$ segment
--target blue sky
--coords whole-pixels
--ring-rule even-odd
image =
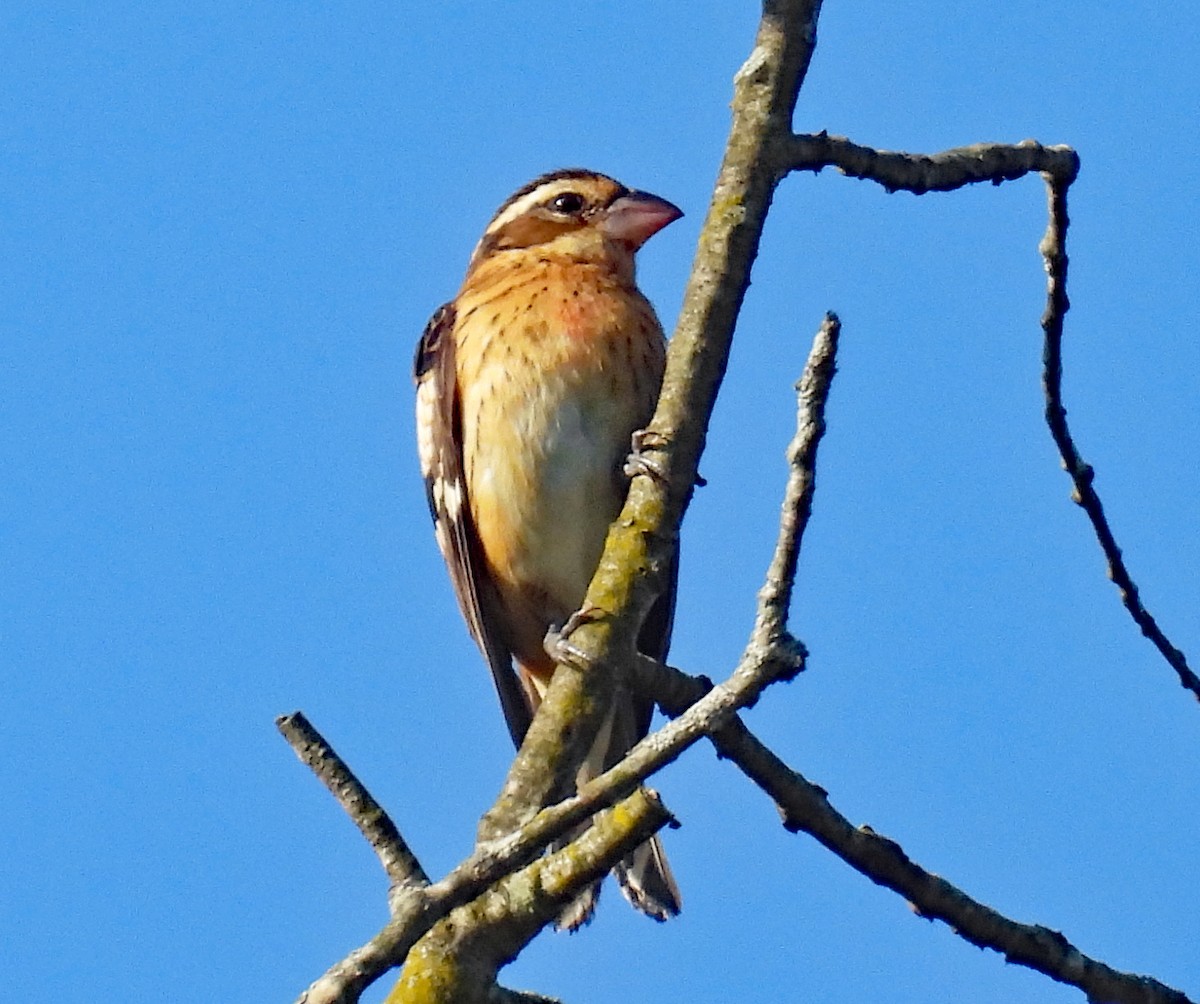
[[[727,131],[731,77],[750,49],[759,9],[752,3],[283,4],[27,4],[0,12],[0,729],[9,759],[0,833],[0,928],[12,1000],[285,1001],[384,922],[384,880],[368,848],[274,732],[274,715],[302,707],[388,807],[432,874],[460,860],[512,754],[487,674],[460,621],[428,524],[412,440],[410,352],[429,313],[453,293],[480,228],[507,193],[546,168],[585,164],[673,200],[689,213],[644,249],[640,279],[670,328]],[[1038,179],[944,195],[898,196],[830,174],[791,177],[780,189],[757,264],[685,534],[674,663],[722,676],[741,652],[774,535],[797,376],[823,310],[838,310],[846,328],[793,622],[813,653],[809,672],[749,713],[750,724],[852,819],[898,839],[915,859],[1010,916],[1060,929],[1085,952],[1200,995],[1198,708],[1124,615],[1042,425],[1039,380],[1044,192]],[[1192,446],[1200,430],[1197,200],[1200,10],[1145,3],[829,4],[796,123],[885,148],[929,151],[981,140],[1070,142],[1084,165],[1073,193],[1066,391],[1071,420],[1144,597],[1178,645],[1200,659],[1200,478]],[[769,802],[700,746],[655,782],[684,825],[666,839],[686,900],[682,918],[659,927],[633,914],[610,888],[595,923],[579,937],[543,935],[503,979],[575,1002],[781,1000],[1072,1002],[1082,996],[967,945],[779,823]]]

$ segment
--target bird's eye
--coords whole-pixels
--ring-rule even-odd
[[[572,215],[581,211],[584,206],[584,198],[576,192],[567,192],[556,196],[550,200],[549,207],[553,212],[568,215]]]

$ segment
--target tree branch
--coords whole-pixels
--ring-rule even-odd
[[[841,326],[836,314],[827,313],[814,341],[801,378],[796,386],[799,396],[797,431],[787,450],[790,474],[786,484],[776,549],[760,592],[753,639],[763,643],[782,636],[786,629],[801,543],[810,516],[814,492],[817,451],[825,430],[825,408],[836,367],[836,355]]]
[[[1151,978],[1120,972],[1080,952],[1062,934],[1038,925],[1026,925],[1010,919],[974,899],[945,880],[922,869],[908,857],[900,845],[865,826],[856,827],[829,804],[827,792],[790,768],[760,741],[735,714],[709,736],[720,757],[732,761],[777,804],[785,827],[792,832],[805,832],[872,881],[902,895],[922,917],[944,921],[963,938],[976,946],[1001,952],[1009,962],[1028,967],[1085,991],[1091,1000],[1114,1004],[1192,1004],[1184,994]],[[642,664],[640,680],[668,714],[676,714],[703,698],[709,683],[648,660]]]
[[[653,793],[638,789],[603,816],[604,825],[592,827],[561,851],[528,863],[548,843],[605,807],[598,800],[576,815],[547,809],[538,819],[497,846],[481,848],[437,883],[393,889],[392,904],[393,917],[375,937],[329,969],[298,997],[297,1004],[356,1004],[364,990],[392,968],[402,965],[421,937],[454,911],[466,909],[459,919],[470,917],[475,904],[494,894],[497,889],[505,890],[499,900],[492,898],[483,914],[494,921],[504,901],[537,910],[540,920],[535,931],[551,921],[575,895],[672,818]],[[530,882],[543,887],[530,900]]]
[[[931,155],[884,151],[856,144],[846,138],[822,133],[790,135],[781,139],[773,152],[779,172],[810,171],[817,173],[831,165],[847,176],[877,182],[890,193],[905,191],[915,194],[954,190],[973,183],[988,182],[997,185],[1033,172],[1051,172],[1057,176],[1073,178],[1078,171],[1078,155],[1068,146],[1045,146],[1031,139],[1015,144],[976,144],[952,149]]]
[[[492,988],[489,998],[489,1004],[563,1004],[557,999],[526,991],[517,991],[496,986]]]
[[[823,133],[781,137],[772,152],[779,172],[814,171],[833,166],[848,176],[876,182],[890,192],[905,191],[920,195],[932,191],[948,191],[985,181],[997,184],[1036,172],[1042,173],[1048,186],[1049,224],[1040,246],[1048,276],[1047,304],[1041,321],[1044,333],[1043,380],[1046,420],[1065,469],[1074,483],[1072,498],[1086,513],[1107,561],[1109,578],[1114,582],[1131,617],[1176,673],[1182,686],[1200,701],[1200,677],[1189,666],[1185,654],[1173,645],[1141,601],[1139,590],[1129,573],[1094,486],[1094,470],[1081,457],[1069,431],[1062,395],[1062,344],[1064,320],[1069,304],[1066,289],[1067,264],[1065,240],[1068,225],[1067,192],[1079,172],[1079,156],[1068,146],[1045,146],[1030,139],[1014,145],[976,144],[929,155],[881,151]]]
[[[655,794],[640,788],[616,806],[596,816],[593,825],[567,847],[539,859],[500,880],[483,895],[450,913],[430,929],[408,953],[400,976],[385,1004],[488,1004],[493,1001],[498,970],[512,960],[544,926],[552,922],[577,895],[672,819]]]
[[[350,817],[374,851],[394,887],[428,885],[430,879],[388,815],[340,757],[300,711],[276,718],[276,726],[302,761],[309,766]]]
[[[1049,209],[1049,220],[1046,233],[1040,245],[1048,277],[1047,302],[1041,323],[1044,331],[1043,368],[1043,387],[1045,395],[1045,417],[1065,469],[1073,481],[1072,500],[1086,512],[1108,564],[1108,576],[1118,588],[1122,602],[1141,631],[1154,645],[1177,674],[1181,685],[1200,701],[1200,678],[1191,669],[1183,652],[1172,644],[1141,601],[1138,588],[1131,578],[1094,486],[1094,469],[1081,458],[1070,432],[1062,397],[1062,344],[1065,314],[1069,308],[1066,284],[1068,262],[1065,241],[1069,220],[1067,210],[1067,191],[1074,175],[1046,174]]]

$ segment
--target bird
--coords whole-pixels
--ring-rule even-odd
[[[511,737],[519,747],[556,669],[543,640],[566,624],[580,607],[601,555],[609,526],[619,513],[628,487],[624,468],[634,435],[650,423],[665,367],[665,336],[654,309],[635,283],[635,254],[649,238],[684,214],[673,203],[590,170],[571,168],[545,173],[517,190],[496,211],[471,255],[459,293],[435,312],[418,342],[414,366],[418,451],[437,540],[470,633],[487,661]],[[681,911],[681,895],[657,837],[652,837],[613,869],[622,892],[637,909],[660,922]],[[649,730],[653,702],[620,689],[575,780],[580,785],[615,763]],[[637,646],[645,655],[665,660],[673,622],[678,564],[676,551],[667,586],[644,623]],[[563,912],[558,925],[574,930],[592,918],[598,882]]]

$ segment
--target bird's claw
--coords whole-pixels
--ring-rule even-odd
[[[599,609],[595,607],[584,607],[575,611],[561,627],[552,626],[547,632],[543,644],[544,650],[557,663],[568,663],[585,669],[591,662],[591,658],[581,649],[568,640],[570,635],[582,625],[598,619]]]
[[[624,464],[623,471],[626,477],[633,478],[639,475],[646,475],[661,483],[665,483],[667,479],[662,466],[646,457],[645,451],[649,449],[664,449],[668,443],[667,437],[660,433],[647,429],[634,430],[631,439],[631,451]],[[695,478],[695,486],[702,487],[708,483],[698,472]]]
[[[622,471],[629,479],[643,474],[661,482],[666,482],[665,473],[660,465],[651,460],[645,455],[645,451],[651,449],[663,449],[669,441],[662,434],[649,429],[638,429],[633,432],[631,438],[631,451],[627,457]]]

